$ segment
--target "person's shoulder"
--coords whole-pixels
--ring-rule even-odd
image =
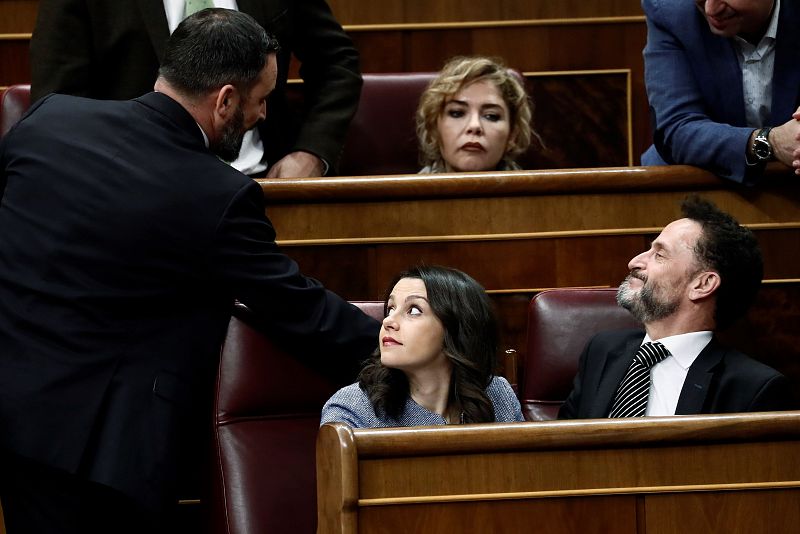
[[[328,401],[329,403],[335,401],[340,402],[344,401],[363,402],[365,399],[368,403],[368,396],[365,391],[361,388],[360,384],[357,382],[339,389]]]
[[[338,390],[325,404],[322,409],[320,425],[331,422],[341,422],[349,425],[354,428],[361,428],[378,426],[374,410],[368,396],[357,382]]]
[[[498,391],[509,390],[513,391],[512,387],[506,378],[498,375],[494,375],[491,380],[488,387],[487,386],[487,391],[491,390]]]
[[[493,404],[496,422],[518,422],[524,420],[519,401],[517,397],[516,393],[506,378],[499,376],[493,376],[486,391]]]
[[[736,371],[738,375],[750,381],[764,381],[779,377],[783,377],[782,373],[766,364],[744,353],[737,350],[719,345],[715,345],[712,349],[724,351],[723,355],[725,367],[732,371]]]
[[[656,19],[665,23],[680,24],[682,19],[685,23],[685,17],[692,16],[697,12],[697,8],[694,2],[667,0],[642,0],[642,8],[647,18]]]

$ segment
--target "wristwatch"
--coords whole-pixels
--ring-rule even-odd
[[[770,127],[764,127],[757,132],[752,144],[752,153],[759,162],[765,162],[771,160],[773,155],[773,148],[769,141],[768,136],[771,129]]]

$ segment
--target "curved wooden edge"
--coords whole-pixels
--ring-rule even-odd
[[[656,417],[621,419],[608,419],[442,426],[383,429],[353,429],[360,458],[391,456],[414,456],[431,454],[464,453],[581,448],[615,448],[645,444],[659,446],[699,442],[752,441],[762,438],[791,440],[800,438],[800,411],[742,414]]]
[[[727,189],[737,187],[736,183],[716,177],[710,172],[695,167],[677,166],[595,168],[421,175],[404,175],[270,179],[258,179],[268,204],[303,202],[343,202],[350,201],[511,196],[578,193]],[[791,182],[793,175],[791,169],[778,165],[769,167],[761,187]]]
[[[341,534],[353,533],[357,532],[358,506],[358,467],[356,446],[352,428],[342,423],[330,423],[322,426],[317,436],[316,449],[318,534],[334,533]]]

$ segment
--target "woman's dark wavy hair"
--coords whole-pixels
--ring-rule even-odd
[[[444,351],[453,366],[448,405],[461,411],[464,423],[494,422],[494,405],[485,393],[495,370],[498,341],[497,322],[492,305],[483,287],[468,275],[458,270],[437,266],[417,266],[397,275],[387,289],[385,301],[398,281],[405,278],[420,279],[424,283],[431,308],[444,327]],[[401,370],[388,368],[381,365],[379,348],[363,367],[359,377],[360,387],[366,391],[377,413],[396,418],[402,411],[409,394],[409,385],[406,375]]]
[[[228,84],[233,85],[246,96],[257,80],[266,63],[266,56],[280,49],[277,40],[266,32],[250,15],[236,11],[219,8],[209,8],[198,12],[188,17],[180,23],[168,40],[159,73],[169,84],[189,96],[199,96]]]

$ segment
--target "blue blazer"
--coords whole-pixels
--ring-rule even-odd
[[[691,0],[641,0],[647,19],[648,36],[644,51],[645,79],[655,143],[642,156],[642,165],[687,164],[705,168],[721,176],[742,183],[752,183],[757,179],[761,168],[747,166],[745,152],[753,128],[746,126],[742,76],[732,40],[712,34],[704,17]],[[800,14],[800,6],[795,0],[783,0],[780,7],[773,80],[773,97],[770,123],[763,126],[777,126],[787,122],[800,103]]]

